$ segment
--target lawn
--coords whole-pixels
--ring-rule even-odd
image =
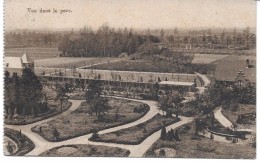
[[[44,59],[49,58],[53,58],[57,56],[60,53],[57,48],[51,48],[33,47],[27,47],[23,48],[9,48],[5,49],[4,54],[6,56],[20,57],[25,53],[34,60]]]
[[[194,59],[192,61],[193,64],[209,64],[217,60],[222,59],[228,56],[229,55],[214,54],[194,54]]]
[[[73,138],[79,136],[91,133],[95,130],[99,131],[102,130],[135,121],[145,115],[149,110],[149,106],[143,103],[126,100],[120,99],[114,99],[110,98],[108,103],[112,109],[107,112],[102,120],[98,120],[96,116],[92,114],[92,116],[88,114],[90,106],[87,102],[83,102],[80,107],[71,113],[65,116],[60,117],[52,121],[36,126],[31,129],[35,132],[39,134],[48,141],[61,141]],[[55,137],[53,133],[54,128],[58,131],[58,138],[55,140]],[[116,113],[118,110],[118,117],[116,121]],[[137,112],[136,109],[142,110]],[[41,127],[41,132],[40,130]]]
[[[233,111],[224,109],[221,110],[223,111],[221,111],[225,117],[229,119],[232,123],[236,123],[239,115],[242,115],[248,113],[255,113],[256,111],[256,105],[249,105],[243,104],[239,104],[238,110],[237,111]],[[246,123],[243,123],[243,121],[241,122],[244,124],[255,123],[254,122],[256,121],[254,121],[248,122],[250,123],[244,121]]]
[[[159,149],[168,148],[172,148],[176,151],[176,155],[173,157],[180,158],[206,158],[210,159],[215,158],[224,159],[222,158],[229,159],[252,159],[256,157],[256,149],[247,145],[232,144],[224,143],[216,141],[206,138],[200,136],[196,138],[193,138],[194,130],[192,129],[188,129],[186,128],[191,128],[192,124],[188,124],[179,128],[179,135],[180,139],[179,141],[163,140],[157,140],[149,149],[145,154],[145,157],[158,157],[158,156],[155,151]]]
[[[89,58],[71,57],[57,57],[55,58],[43,59],[39,60],[35,60],[35,67],[43,67],[60,68],[74,68],[82,66],[89,66],[94,64],[105,63],[110,62],[108,61],[113,61],[119,58],[106,58],[108,57],[100,58]]]
[[[90,157],[127,157],[130,153],[130,151],[128,150],[115,147],[102,146],[90,145],[66,145],[64,146],[56,147],[49,150],[39,155],[40,156],[49,156],[47,157],[54,156],[61,156],[80,157],[85,157],[83,156]]]
[[[177,69],[174,68],[172,63],[171,62],[161,61],[153,62],[155,61],[146,60],[142,59],[140,60],[123,60],[106,64],[97,65],[95,66],[89,67],[86,69],[95,69],[106,70],[125,71],[132,71],[149,72],[157,72],[172,73],[178,72]],[[192,71],[187,72],[190,73],[192,73]]]
[[[117,131],[100,135],[99,134],[99,138],[98,138],[93,141],[108,142],[123,144],[133,144],[131,145],[139,144],[149,136],[155,132],[163,128],[164,127],[177,122],[179,119],[172,117],[166,117],[159,114],[157,114],[152,118],[143,123],[139,124],[135,126],[124,129]]]
[[[4,128],[4,135],[6,136],[12,140],[17,144],[18,148],[18,150],[17,151],[10,154],[10,155],[21,156],[25,155],[26,154],[32,150],[33,150],[35,146],[33,142],[27,137],[23,134],[18,131],[12,129]]]

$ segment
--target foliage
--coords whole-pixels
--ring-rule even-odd
[[[116,30],[110,27],[106,24],[101,25],[95,33],[90,27],[85,27],[78,32],[71,31],[70,33],[65,34],[58,44],[58,49],[62,52],[63,56],[72,56],[76,57],[78,56],[91,57],[95,57],[99,56],[104,57],[110,56],[111,57],[118,57],[121,53],[126,52],[130,54],[136,52],[138,47],[142,44],[147,41],[156,42],[160,42],[156,36],[144,36],[136,33],[131,29],[126,28],[122,31],[121,29]]]
[[[53,137],[54,135],[56,142],[59,138],[60,134],[58,130],[56,129],[58,128],[54,128],[52,131]]]
[[[159,109],[166,112],[166,116],[172,116],[173,112],[174,114],[175,112],[177,119],[180,112],[180,108],[184,105],[181,103],[184,99],[178,92],[174,92],[170,94],[161,95],[159,99]]]
[[[57,84],[56,87],[56,96],[55,101],[60,101],[60,106],[61,112],[63,107],[63,102],[69,98],[67,94],[66,96],[66,91],[65,86],[64,88],[61,84]]]
[[[102,98],[101,95],[101,91],[102,91],[101,87],[98,83],[97,81],[92,81],[87,87],[86,94],[85,92],[86,101],[89,102],[90,106],[89,114],[91,115],[95,114],[98,118],[99,121],[105,114],[105,112],[108,112],[111,108],[108,103],[108,99],[106,98]]]
[[[4,100],[5,108],[5,113],[9,115],[16,115],[14,114],[21,115],[19,114],[38,116],[38,114],[47,111],[46,107],[42,106],[40,106],[40,102],[42,101],[43,96],[44,96],[42,91],[43,89],[41,84],[39,80],[35,74],[31,69],[27,68],[26,68],[22,70],[22,75],[21,77],[16,74],[18,73],[13,73],[12,77],[10,77],[10,73],[9,72],[5,72],[5,80],[4,78],[5,86],[5,102]]]
[[[161,130],[161,134],[160,139],[165,140],[167,137],[166,128],[164,126]]]

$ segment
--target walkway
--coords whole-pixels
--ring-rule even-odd
[[[143,155],[155,141],[159,139],[160,135],[160,131],[158,131],[153,134],[145,139],[141,144],[137,145],[130,145],[110,143],[98,142],[93,142],[88,140],[89,137],[91,137],[91,134],[84,135],[79,137],[59,142],[51,142],[47,141],[37,134],[31,131],[31,128],[35,126],[55,119],[62,115],[68,114],[74,110],[78,108],[83,100],[69,100],[72,102],[72,106],[66,111],[58,115],[32,124],[24,125],[5,125],[5,127],[20,131],[21,128],[23,134],[24,134],[33,141],[35,145],[35,149],[25,155],[32,156],[36,156],[52,148],[64,145],[75,144],[83,144],[100,145],[104,146],[117,147],[129,150],[130,152],[129,157],[142,157]],[[116,131],[134,126],[144,122],[150,119],[158,113],[160,113],[157,106],[157,102],[153,101],[123,98],[121,99],[126,99],[128,100],[141,102],[150,105],[150,110],[145,116],[138,120],[131,123],[116,127],[104,130],[99,132],[99,134],[102,134]],[[189,118],[180,116],[181,121],[178,122],[166,127],[167,130],[174,129],[193,120],[193,118]],[[120,98],[122,97],[114,97],[116,98]]]
[[[254,129],[249,129],[251,128],[247,129],[245,128],[241,129],[237,128],[239,129],[234,130],[232,126],[233,124],[232,122],[223,115],[221,111],[222,111],[222,107],[217,107],[214,111],[215,119],[216,119],[225,127],[227,127],[235,131],[245,131],[252,132],[256,132],[256,130]]]
[[[195,72],[196,75],[200,77],[203,81],[204,82],[204,86],[202,87],[195,87],[198,89],[198,93],[201,94],[205,91],[205,87],[210,85],[210,80],[206,77],[208,76],[198,73]]]

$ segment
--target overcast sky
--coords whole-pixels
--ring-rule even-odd
[[[253,0],[5,0],[5,30],[20,29],[31,29],[46,28],[56,30],[56,29],[79,28],[85,26],[90,26],[95,29],[105,23],[113,27],[128,27],[145,29],[185,27],[186,28],[202,27],[205,28],[212,27],[243,28],[248,26],[251,27],[256,27],[256,2]],[[72,13],[57,14],[49,13],[42,14],[38,13],[29,13],[27,8],[30,8],[39,10],[40,8],[47,9],[70,9]]]

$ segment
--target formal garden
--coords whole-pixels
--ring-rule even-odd
[[[249,127],[247,128],[254,128],[256,124],[256,105],[242,104],[236,104],[233,108],[232,110],[225,107],[221,111],[225,117],[229,119],[233,124],[238,125],[244,125]]]
[[[7,149],[5,153],[5,155],[11,155],[22,156],[34,149],[35,147],[34,143],[20,131],[17,131],[12,129],[4,128],[4,137],[6,137],[10,139],[10,140],[7,141],[6,148]]]
[[[132,122],[144,116],[149,110],[149,106],[145,104],[138,102],[121,99],[107,98],[101,98],[103,99],[95,104],[99,104],[100,109],[106,106],[107,110],[100,110],[96,111],[91,110],[92,106],[87,102],[83,101],[80,107],[74,111],[67,115],[59,117],[56,119],[46,123],[36,126],[31,130],[39,134],[47,140],[53,142],[57,141],[61,141],[73,138],[79,136],[91,133],[94,131],[98,131],[110,128]]]
[[[92,145],[85,145],[81,144],[83,145],[68,145],[56,147],[49,150],[40,154],[40,156],[46,156],[50,157],[54,156],[57,157],[61,156],[80,157],[122,157],[126,157],[130,154],[129,150],[119,148],[115,147],[102,146]]]
[[[90,140],[100,142],[106,142],[124,144],[136,145],[141,143],[144,140],[155,132],[158,131],[164,127],[170,125],[179,121],[181,119],[174,117],[168,117],[158,114],[153,117],[145,122],[142,123],[128,128],[119,130],[114,132],[98,135],[98,134],[94,136],[91,137]]]
[[[160,139],[155,142],[144,155],[146,157],[164,157],[187,158],[213,158],[224,159],[222,158],[229,159],[246,159],[250,158],[251,159],[256,157],[256,149],[248,145],[243,145],[243,147],[236,144],[233,144],[222,142],[217,141],[212,138],[207,138],[198,134],[199,129],[195,126],[195,122],[191,123],[187,124],[175,129],[176,130],[171,130],[162,134]],[[170,149],[172,153],[168,153]]]

